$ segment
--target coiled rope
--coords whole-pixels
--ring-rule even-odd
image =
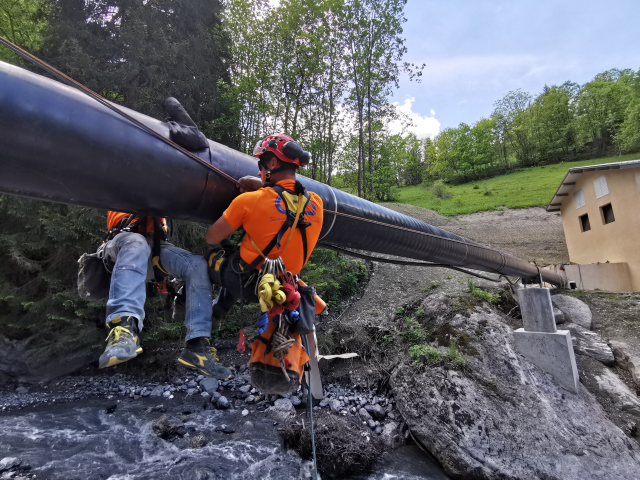
[[[286,370],[285,361],[285,357],[289,352],[289,348],[291,348],[295,342],[295,340],[287,335],[288,326],[284,320],[280,319],[280,324],[278,328],[274,333],[271,340],[273,356],[276,360],[279,360],[281,368],[288,382],[290,378]]]

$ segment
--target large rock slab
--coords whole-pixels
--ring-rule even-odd
[[[614,373],[608,369],[603,369],[595,378],[600,388],[608,394],[613,400],[617,408],[625,412],[628,412],[640,418],[640,401],[635,393],[631,392],[628,386]]]
[[[559,294],[551,297],[553,306],[560,310],[563,314],[565,321],[577,324],[587,329],[591,329],[592,323],[592,314],[590,309],[587,304],[572,296]]]
[[[614,354],[611,348],[608,344],[601,336],[574,323],[566,323],[563,327],[570,331],[573,341],[574,350],[576,354],[589,356],[607,366],[612,366],[615,361]]]
[[[637,432],[637,427],[640,423],[640,400],[630,387],[616,374],[617,369],[607,367],[590,357],[579,354],[576,358],[582,383],[596,398],[612,422],[624,431],[635,436]]]
[[[440,462],[453,478],[494,479],[640,479],[640,447],[609,420],[597,400],[580,384],[578,394],[567,393],[552,377],[515,352],[512,331],[496,313],[486,311],[471,314],[469,318],[457,315],[449,324],[470,338],[478,355],[466,355],[467,365],[464,370],[454,371],[441,367],[418,369],[408,364],[401,364],[393,373],[391,379],[397,406],[411,431]]]
[[[640,387],[640,357],[635,355],[627,344],[619,341],[611,341],[610,344],[615,360],[621,368],[628,371],[637,386]]]

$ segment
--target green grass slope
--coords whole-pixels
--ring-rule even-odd
[[[431,189],[426,189],[423,185],[404,187],[400,187],[397,203],[404,203],[426,208],[447,216],[493,210],[503,206],[510,208],[527,208],[537,206],[546,206],[552,197],[568,170],[573,167],[616,162],[638,159],[640,154],[639,153],[607,158],[573,162],[569,162],[525,169],[509,174],[465,184],[451,186],[447,185],[443,186],[444,193],[451,194],[450,198],[442,199],[436,197]]]

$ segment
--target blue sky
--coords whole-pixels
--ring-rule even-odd
[[[613,68],[640,69],[640,0],[439,0],[409,0],[405,8],[404,36],[408,50],[404,60],[426,65],[421,84],[403,78],[392,99],[418,124],[415,130],[421,136],[464,122],[470,124],[491,114],[494,102],[511,90],[519,88],[537,95],[545,85],[561,84],[568,79],[583,85],[598,73]]]

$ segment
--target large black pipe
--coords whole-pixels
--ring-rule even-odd
[[[239,192],[232,182],[145,131],[79,90],[0,61],[0,192],[83,206],[139,213],[207,223],[215,221]],[[537,267],[526,262],[307,178],[299,176],[299,180],[323,199],[325,208],[324,224],[320,240],[324,243],[531,279],[539,273]],[[259,172],[254,158],[209,140],[210,149],[195,153],[202,159],[236,179]],[[167,123],[121,107],[128,114],[164,136],[170,136]],[[543,280],[558,285],[563,285],[563,277],[547,272]]]

